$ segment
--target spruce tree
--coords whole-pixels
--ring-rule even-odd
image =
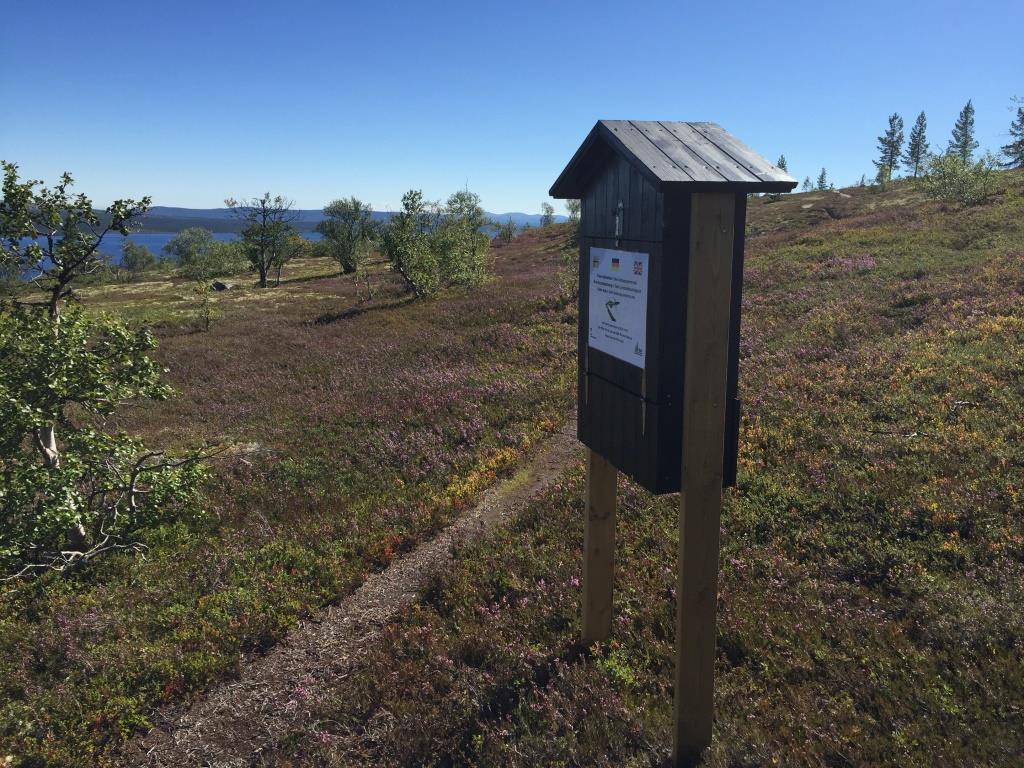
[[[812,184],[810,179],[808,175],[804,181],[802,185],[802,191],[806,192],[812,190]]]
[[[888,120],[889,125],[884,134],[878,138],[879,159],[873,162],[878,170],[879,181],[883,183],[890,179],[901,155],[904,138],[903,129],[904,125],[902,117],[898,113],[893,113]]]
[[[952,132],[952,136],[947,149],[947,153],[958,156],[965,162],[970,161],[974,150],[978,148],[979,144],[974,138],[975,110],[970,99],[960,113]]]
[[[1007,158],[1006,162],[1001,162],[1000,165],[1005,168],[1024,168],[1024,107],[1018,107],[1016,119],[1011,123],[1010,132],[1012,139],[1010,143],[1001,147],[1002,154]]]
[[[788,171],[786,160],[784,155],[780,155],[780,156],[776,163],[776,167],[784,171]],[[766,197],[772,201],[776,201],[780,199],[781,195],[780,193],[767,193]]]
[[[903,155],[903,163],[907,170],[912,173],[913,177],[917,178],[927,156],[928,152],[928,144],[926,136],[927,123],[925,114],[923,110],[918,116],[910,132],[906,151]]]
[[[828,190],[828,183],[826,169],[823,167],[818,177],[817,181],[816,190]]]

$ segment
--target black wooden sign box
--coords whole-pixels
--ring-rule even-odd
[[[797,183],[715,124],[642,121],[599,121],[550,191],[553,197],[581,199],[580,238],[578,437],[582,442],[650,491],[660,494],[680,491],[682,456],[682,413],[692,192],[728,193],[736,196],[723,478],[726,486],[735,484],[740,409],[737,394],[741,294],[747,193],[790,191]],[[588,332],[591,249],[596,247],[648,254],[646,341],[646,356],[642,368],[588,345]]]

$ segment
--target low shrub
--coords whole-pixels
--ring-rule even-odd
[[[996,159],[989,153],[975,163],[953,154],[934,155],[929,159],[925,173],[920,182],[923,191],[932,198],[959,203],[966,205],[977,205],[985,201],[993,191],[994,182],[993,173],[996,167]]]

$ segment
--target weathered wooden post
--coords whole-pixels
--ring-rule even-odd
[[[606,639],[611,632],[615,535],[615,514],[617,471],[612,465],[595,451],[589,450],[587,461],[586,511],[583,572],[582,640],[588,644]]]
[[[721,490],[735,481],[739,417],[737,384],[744,231],[747,193],[791,191],[798,183],[713,123],[599,120],[550,190],[552,197],[581,199],[580,242],[578,437],[589,448],[584,562],[582,639],[587,643],[606,639],[611,632],[616,470],[657,494],[681,491],[676,633],[674,757],[678,765],[693,765],[711,742]]]

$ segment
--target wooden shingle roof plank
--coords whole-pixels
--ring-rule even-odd
[[[627,155],[632,155],[646,171],[656,185],[662,182],[692,182],[693,178],[678,164],[662,152],[639,130],[628,120],[601,120],[600,124],[612,139],[619,142]]]
[[[713,143],[689,123],[681,122],[667,122],[663,124],[676,138],[720,173],[728,182],[741,184],[758,183],[762,181],[758,176],[748,170],[740,164],[730,155]]]
[[[695,122],[689,124],[698,132],[763,181],[768,182],[792,180],[785,172],[770,163],[716,123],[710,122]]]
[[[683,143],[667,130],[663,124],[657,121],[631,121],[634,126],[671,160],[680,167],[696,182],[708,182],[717,183],[726,181],[725,177],[713,168],[702,158],[693,152]]]

